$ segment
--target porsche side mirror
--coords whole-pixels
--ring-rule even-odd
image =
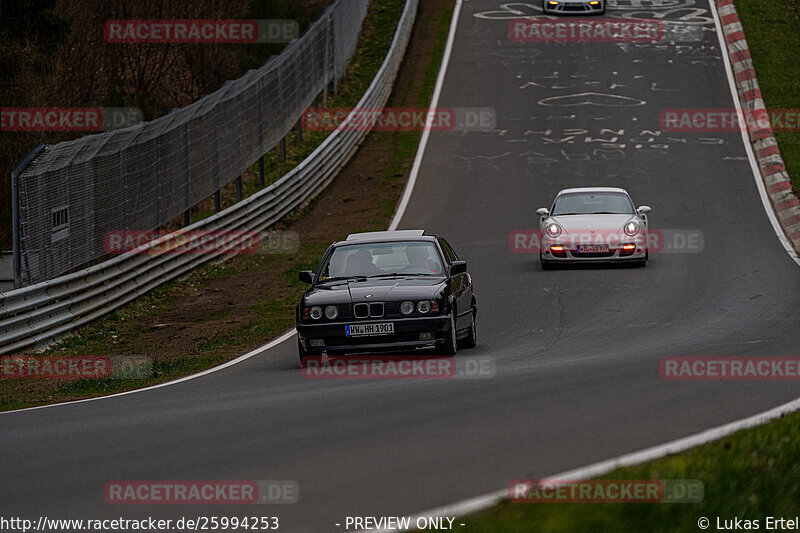
[[[312,284],[313,282],[313,271],[309,271],[307,270],[305,271],[300,271],[299,274],[299,281],[305,283]]]
[[[536,213],[544,217],[549,215],[549,210],[546,208],[540,208],[538,209],[537,209]]]
[[[652,210],[652,208],[648,206],[641,206],[637,208],[637,213],[642,214],[646,214],[651,212]]]
[[[467,261],[454,261],[450,266],[449,272],[450,276],[454,276],[459,274],[466,273],[467,269]]]

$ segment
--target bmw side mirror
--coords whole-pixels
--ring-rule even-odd
[[[546,208],[540,208],[535,212],[541,216],[543,216],[544,217],[549,215],[549,210]]]
[[[646,214],[651,212],[652,210],[652,208],[648,206],[641,206],[637,208],[637,213],[642,214]]]
[[[449,269],[450,276],[454,276],[459,274],[466,273],[467,269],[467,261],[454,261],[450,266],[450,271]]]
[[[299,274],[299,281],[305,283],[312,284],[313,282],[313,271],[300,271]]]

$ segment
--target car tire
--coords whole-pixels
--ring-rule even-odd
[[[473,308],[471,322],[469,329],[468,334],[465,338],[460,341],[460,348],[468,349],[473,348],[477,345],[477,337],[476,316],[476,312]]]
[[[443,350],[445,355],[451,356],[455,356],[458,350],[457,333],[455,315],[455,307],[453,307],[450,316],[450,326],[447,333],[447,337],[445,341]]]

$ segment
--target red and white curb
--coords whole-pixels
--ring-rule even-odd
[[[772,129],[769,125],[748,124],[748,133],[768,195],[774,208],[780,224],[796,251],[800,252],[800,201],[794,193]],[[715,6],[719,15],[741,104],[745,110],[758,114],[767,112],[759,86],[743,28],[734,5],[734,0],[715,0]]]

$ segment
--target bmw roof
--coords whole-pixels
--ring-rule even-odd
[[[612,187],[583,187],[581,188],[572,188],[561,190],[558,195],[564,194],[575,193],[591,193],[614,192],[619,193],[628,194],[626,190],[622,188]]]
[[[426,234],[424,230],[396,230],[394,231],[380,231],[349,234],[346,240],[349,245],[355,241],[368,242],[374,242],[404,240],[434,240],[436,235]],[[343,243],[344,241],[338,241]]]

